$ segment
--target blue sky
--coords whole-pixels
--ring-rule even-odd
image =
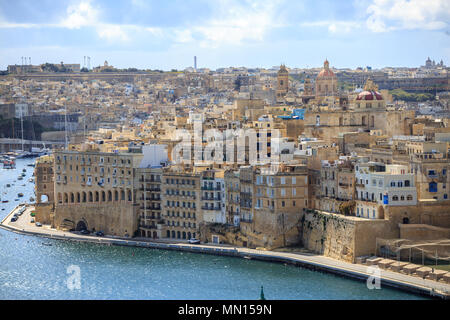
[[[4,70],[8,64],[21,64],[21,56],[31,57],[32,65],[47,62],[83,63],[83,56],[91,56],[91,67],[102,64],[106,60],[112,65],[120,68],[131,67],[169,70],[173,68],[180,69],[193,65],[193,55],[197,56],[199,67],[215,68],[233,66],[270,67],[284,63],[290,67],[320,67],[326,57],[332,66],[342,68],[400,66],[422,66],[427,57],[450,64],[450,0],[239,0],[58,0],[27,1],[23,0],[0,0],[0,69]]]

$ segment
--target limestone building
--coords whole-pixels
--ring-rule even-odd
[[[54,183],[55,203],[54,224],[57,229],[78,230],[86,229],[92,231],[102,231],[106,234],[125,237],[131,237],[137,235],[138,225],[138,209],[135,198],[136,194],[134,185],[135,173],[134,168],[138,167],[143,156],[142,153],[105,153],[92,150],[93,151],[55,151],[54,156]]]
[[[182,239],[186,240],[198,237],[200,221],[202,223],[201,195],[200,173],[174,165],[173,167],[165,168],[162,179],[162,198],[163,216],[165,224],[162,233],[163,237],[169,239]]]

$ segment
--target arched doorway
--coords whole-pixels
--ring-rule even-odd
[[[403,224],[409,224],[409,218],[408,217],[404,217],[403,220]]]
[[[85,221],[81,220],[77,223],[76,229],[75,229],[76,231],[87,230],[87,223]]]

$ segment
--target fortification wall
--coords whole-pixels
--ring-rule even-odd
[[[113,204],[101,205],[94,203],[90,203],[76,204],[76,208],[70,205],[62,206],[56,206],[55,211],[54,224],[57,229],[69,228],[76,228],[78,223],[82,221],[85,223],[88,230],[102,231],[106,234],[123,237],[128,236],[132,237],[137,229],[138,220],[137,215],[137,207],[126,203],[122,203],[118,202]]]

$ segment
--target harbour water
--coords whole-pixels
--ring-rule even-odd
[[[423,299],[425,298],[398,290],[383,287],[379,290],[369,290],[364,282],[349,279],[333,275],[281,264],[236,258],[140,248],[109,246],[67,241],[50,240],[31,236],[21,235],[0,229],[0,299],[209,299],[259,299],[260,286],[264,286],[265,299],[349,299],[353,300],[366,299]],[[27,166],[34,159],[18,159],[16,169],[10,170],[0,169],[0,180],[1,200],[9,200],[9,203],[0,203],[0,219],[4,218],[19,202],[28,201],[34,194],[34,184],[27,181],[32,176],[33,168]],[[67,272],[70,266],[80,267],[80,288],[69,289],[67,282],[73,274]],[[28,171],[22,181],[16,181],[24,168]],[[23,193],[24,197],[17,201],[17,193]],[[11,184],[11,188],[5,188],[6,184]]]

